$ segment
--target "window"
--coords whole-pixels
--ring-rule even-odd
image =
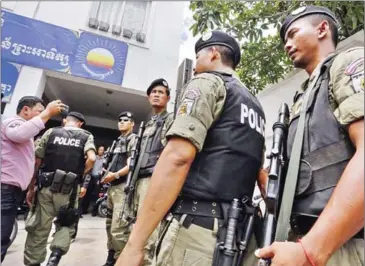
[[[151,5],[151,1],[96,1],[98,2],[93,2],[89,19],[88,26],[95,29],[106,32],[109,32],[117,36],[122,36],[126,39],[134,39],[141,43],[144,43],[146,38],[147,27]]]

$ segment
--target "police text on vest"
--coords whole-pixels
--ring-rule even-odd
[[[54,138],[53,144],[56,144],[68,146],[80,147],[80,140],[71,138],[59,137],[55,137],[55,140]]]
[[[241,123],[244,124],[248,122],[249,126],[253,129],[254,129],[263,136],[265,137],[265,121],[256,111],[251,108],[248,108],[247,105],[241,103]]]

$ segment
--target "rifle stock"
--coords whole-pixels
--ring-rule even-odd
[[[111,167],[114,163],[116,159],[116,157],[115,156],[111,162],[110,160],[113,154],[114,149],[116,144],[116,140],[114,140],[110,148],[109,147],[105,153],[106,154],[104,158],[103,159],[103,167],[109,167],[104,172],[102,176],[101,180],[103,180],[109,172]]]
[[[285,176],[286,150],[286,142],[289,119],[289,110],[287,104],[283,103],[280,107],[278,121],[273,124],[273,142],[271,152],[268,158],[271,159],[269,169],[267,190],[265,202],[266,202],[266,210],[263,225],[262,247],[270,246],[274,240],[277,220],[279,213]],[[269,260],[260,259],[258,265],[261,266],[269,266],[272,262]]]

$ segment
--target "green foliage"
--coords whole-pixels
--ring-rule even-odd
[[[242,56],[240,64],[237,69],[241,79],[251,90],[255,94],[270,84],[276,83],[281,78],[292,69],[292,65],[285,53],[278,33],[281,23],[288,14],[303,4],[299,1],[267,1],[263,0],[251,2],[245,1],[231,1],[217,0],[213,1],[194,1],[190,3],[190,8],[193,12],[194,23],[191,28],[194,37],[210,30],[217,29],[222,30],[233,36],[240,41]],[[364,2],[346,1],[305,1],[305,5],[317,5],[326,6],[334,12],[339,21],[339,30],[340,40],[348,37],[360,30],[364,28]]]

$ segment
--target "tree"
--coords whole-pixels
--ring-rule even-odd
[[[279,30],[282,22],[288,14],[303,4],[304,2],[296,1],[267,1],[263,0],[251,2],[241,1],[230,1],[219,0],[215,1],[194,1],[190,3],[190,8],[193,12],[194,23],[190,28],[194,36],[201,34],[214,29],[222,30],[232,35],[240,42],[242,55],[240,64],[237,68],[237,72],[243,82],[255,94],[264,89],[267,85],[275,83],[287,73],[292,70],[292,65],[285,53],[279,35]],[[339,23],[339,35],[341,41],[364,28],[364,3],[351,1],[304,1],[306,5],[317,5],[326,6],[335,13]]]

